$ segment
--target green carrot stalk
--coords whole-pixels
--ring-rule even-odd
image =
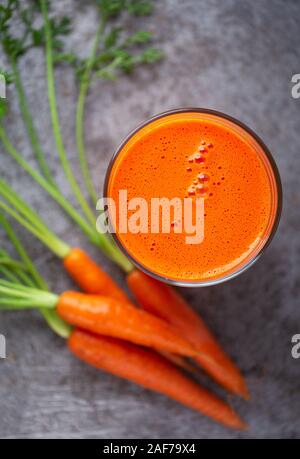
[[[79,78],[79,93],[77,101],[75,122],[76,138],[79,162],[86,188],[94,204],[97,202],[97,192],[93,183],[87,159],[84,137],[84,116],[86,99],[91,82],[98,78],[113,80],[117,80],[117,71],[121,70],[126,73],[130,73],[133,69],[135,65],[142,64],[152,63],[162,58],[162,52],[152,47],[145,48],[141,54],[133,54],[131,48],[135,45],[140,46],[146,44],[152,37],[151,33],[144,31],[140,31],[133,34],[120,42],[119,39],[122,29],[121,27],[111,27],[107,34],[104,33],[110,18],[113,18],[122,12],[126,10],[135,15],[144,15],[149,14],[152,10],[152,2],[142,4],[138,2],[132,3],[121,2],[117,5],[111,5],[107,2],[99,2],[98,3],[100,17],[100,22],[96,32],[89,58],[82,62],[78,70]],[[103,44],[102,49],[99,50],[100,44]]]
[[[7,257],[1,257],[0,255],[0,264],[4,265],[5,266],[9,266],[7,267],[13,268],[17,270],[22,269],[24,270],[24,264],[15,260],[13,260]]]
[[[103,34],[105,26],[105,21],[102,20],[97,30],[92,48],[91,53],[87,62],[85,70],[81,78],[79,90],[79,94],[77,102],[76,111],[75,130],[76,128],[76,139],[79,161],[85,184],[90,196],[95,204],[96,204],[98,198],[97,193],[92,180],[86,155],[84,137],[84,115],[85,103],[90,83],[90,77],[92,69],[101,37]]]
[[[5,277],[4,278],[13,282],[17,282],[20,280],[18,276],[12,271],[7,267],[5,266],[0,262],[0,274]]]
[[[7,151],[20,166],[66,211],[66,212],[79,226],[88,237],[92,243],[99,247],[102,251],[126,272],[128,272],[132,269],[132,265],[125,256],[108,237],[99,233],[79,214],[62,195],[57,188],[48,183],[47,180],[36,171],[24,160],[22,156],[14,147],[9,140],[5,130],[0,121],[0,138]],[[2,186],[2,196],[4,193],[4,189]],[[23,202],[24,209],[27,204]]]
[[[14,284],[10,282],[0,278],[0,290],[1,296],[0,301],[1,309],[5,309],[6,304],[11,310],[15,304],[15,309],[30,308],[35,308],[41,306],[44,308],[48,308],[53,309],[57,301],[57,295],[52,294],[52,293],[35,288],[35,289],[27,287],[22,286],[19,284]]]
[[[55,234],[51,232],[47,226],[38,215],[29,221],[24,218],[17,212],[12,209],[0,200],[0,207],[15,219],[19,223],[29,230],[37,231],[36,236],[42,242],[44,241],[38,236],[42,235],[47,242],[46,246],[48,246],[53,252],[63,256],[69,251],[69,246],[58,238]],[[36,286],[46,290],[47,288],[47,284],[36,268],[21,241],[16,234],[12,226],[0,211],[0,224],[4,229],[13,246],[26,267]],[[35,225],[38,225],[39,230],[36,230]],[[0,184],[0,196],[1,194],[1,182]]]
[[[97,238],[96,230],[89,225],[86,221],[70,204],[62,195],[57,189],[50,184],[34,169],[30,166],[22,156],[15,148],[10,141],[8,137],[3,125],[0,121],[0,138],[7,152],[50,196],[58,203],[75,222],[79,225],[82,230],[94,243]]]
[[[37,132],[35,128],[31,113],[28,104],[27,100],[23,86],[17,61],[16,57],[11,57],[10,61],[12,70],[13,78],[16,88],[19,100],[19,104],[25,124],[30,141],[37,160],[43,175],[48,182],[54,186],[57,186],[52,175],[41,146]]]
[[[27,286],[33,287],[36,285],[30,276],[26,271],[15,269],[14,272],[18,280],[19,281],[23,283],[25,285],[29,285]]]
[[[74,194],[87,218],[93,226],[95,223],[95,217],[76,180],[67,157],[66,151],[64,146],[61,132],[57,106],[55,87],[53,64],[53,58],[52,37],[50,24],[48,14],[47,4],[46,0],[40,0],[41,10],[43,15],[45,30],[45,40],[46,44],[45,48],[46,54],[46,66],[48,89],[48,97],[52,122],[54,136],[60,161]]]
[[[113,293],[119,297],[122,296],[123,301],[127,300],[125,295],[113,280],[83,251],[78,248],[72,248],[58,237],[55,233],[52,232],[38,214],[25,203],[5,182],[0,180],[0,194],[6,201],[0,199],[0,208],[30,232],[37,238],[56,255],[63,260],[63,263],[66,270],[76,283],[86,292],[96,294],[108,294],[109,297]],[[19,252],[22,259],[26,262],[26,258]],[[30,272],[30,264],[27,264],[28,269]],[[128,261],[127,265],[132,266]]]
[[[4,202],[0,200],[0,207],[3,210],[17,221],[23,226],[30,232],[38,238],[38,239],[58,256],[64,258],[68,253],[70,248],[45,226],[44,232],[35,228],[33,224],[28,221],[12,208]]]
[[[27,268],[27,264],[12,259],[6,250],[0,247],[0,273],[7,279],[16,282],[21,281],[26,285],[34,287],[35,283],[31,277]],[[0,212],[0,223],[4,228],[6,225],[10,226],[4,217]]]
[[[45,291],[49,291],[47,284],[34,265],[20,240],[17,236],[12,227],[2,213],[0,213],[0,225],[5,229],[6,233],[20,257],[27,272],[24,272],[19,269],[7,270],[5,266],[2,265],[0,260],[0,271],[5,278],[13,282],[22,282],[28,287],[26,288],[37,287]],[[65,339],[69,336],[71,328],[67,323],[60,318],[54,310],[47,309],[47,307],[36,301],[34,305],[38,307],[44,318],[52,330]],[[0,253],[4,253],[8,258],[8,255],[3,249]],[[14,263],[11,266],[15,265],[16,261],[10,260]],[[23,307],[25,307],[25,303],[23,303]],[[20,284],[18,289],[21,289]],[[29,302],[27,307],[30,307]]]

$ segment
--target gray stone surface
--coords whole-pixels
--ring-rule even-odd
[[[131,77],[124,77],[116,83],[97,82],[93,86],[89,97],[86,117],[87,145],[94,178],[100,189],[110,156],[119,142],[137,123],[155,113],[178,106],[194,106],[209,107],[226,112],[244,121],[264,139],[276,158],[282,177],[284,192],[284,211],[279,231],[267,252],[255,266],[239,278],[221,286],[181,291],[212,328],[227,351],[234,358],[245,374],[251,391],[251,402],[232,400],[234,406],[250,425],[249,430],[241,434],[233,433],[165,398],[88,367],[71,356],[62,340],[54,336],[37,313],[4,313],[0,315],[0,332],[6,334],[8,358],[0,363],[0,437],[66,438],[235,438],[300,437],[300,360],[291,359],[291,335],[300,332],[299,292],[300,214],[299,182],[300,172],[299,147],[300,100],[291,99],[291,75],[300,72],[300,32],[299,25],[300,5],[299,1],[259,0],[197,0],[158,0],[155,15],[142,21],[154,32],[168,57],[153,69],[141,68]],[[87,243],[81,233],[5,154],[1,146],[0,171],[35,207],[58,233],[72,244],[81,244],[123,284],[122,274]],[[26,88],[43,144],[56,177],[67,196],[71,195],[57,159],[48,115],[42,51],[33,51],[22,62],[22,70],[25,76]],[[84,55],[89,49],[96,24],[95,13],[90,3],[65,1],[57,3],[57,9],[71,13],[75,23],[75,29],[67,44]],[[70,69],[60,69],[57,73],[57,90],[65,141],[70,157],[75,158],[74,129],[74,111],[76,96],[76,85]],[[59,292],[70,285],[57,260],[29,235],[19,229],[29,251],[54,290]],[[11,111],[7,127],[12,140],[30,162],[34,162],[17,108],[13,91],[9,91]],[[203,383],[224,397],[224,392],[202,376]]]

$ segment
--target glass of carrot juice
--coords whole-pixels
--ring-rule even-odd
[[[209,286],[228,280],[243,272],[257,260],[272,239],[278,225],[281,211],[282,195],[280,177],[275,163],[268,148],[255,133],[239,121],[225,114],[212,110],[196,108],[184,108],[165,112],[153,117],[131,132],[115,152],[108,169],[105,182],[104,196],[115,202],[114,220],[109,209],[110,228],[117,243],[133,263],[147,274],[161,281],[180,286]],[[191,243],[187,242],[187,231],[183,223],[185,213],[178,214],[173,205],[163,216],[163,205],[152,209],[153,198],[171,201],[175,198],[192,203],[190,209],[195,208],[197,202],[201,203],[203,232],[201,240]],[[135,218],[135,230],[120,230],[120,223],[126,212],[126,218]],[[132,217],[140,199],[151,208],[147,215],[141,214]],[[162,219],[160,227],[153,225],[153,218],[159,214]],[[169,231],[162,227],[169,220]],[[123,194],[123,203],[121,208],[120,200],[121,190]],[[124,210],[124,193],[126,193],[125,203],[129,206]]]

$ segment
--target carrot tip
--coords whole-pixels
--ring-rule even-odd
[[[240,430],[244,430],[242,431],[247,430],[249,429],[249,425],[246,423],[242,421],[242,423],[240,429]]]
[[[240,418],[238,416],[234,421],[230,427],[236,430],[243,431],[247,430],[249,427],[249,425]]]
[[[247,401],[250,400],[250,393],[245,381],[243,377],[239,375],[238,379],[236,376],[234,383],[228,384],[225,387],[225,383],[224,386],[232,395],[235,395]]]
[[[248,387],[245,385],[247,384],[243,384],[243,386],[239,388],[235,393],[243,399],[247,401],[249,401],[251,397],[250,394]]]

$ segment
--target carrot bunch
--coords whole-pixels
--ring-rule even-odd
[[[116,299],[112,296],[66,292],[60,295],[49,292],[47,285],[28,256],[21,242],[4,216],[0,214],[0,221],[22,258],[22,263],[12,259],[5,250],[0,249],[0,272],[3,277],[0,281],[0,310],[38,308],[47,318],[50,313],[53,319],[60,321],[71,352],[79,358],[96,367],[132,381],[145,387],[162,393],[200,412],[229,427],[240,429],[246,427],[236,413],[224,402],[185,376],[176,365],[159,353],[160,351],[187,356],[198,357],[198,351],[184,338],[180,334],[176,328],[152,314],[134,307],[125,297]],[[68,324],[76,327],[73,331]],[[114,286],[114,281],[110,279]]]

